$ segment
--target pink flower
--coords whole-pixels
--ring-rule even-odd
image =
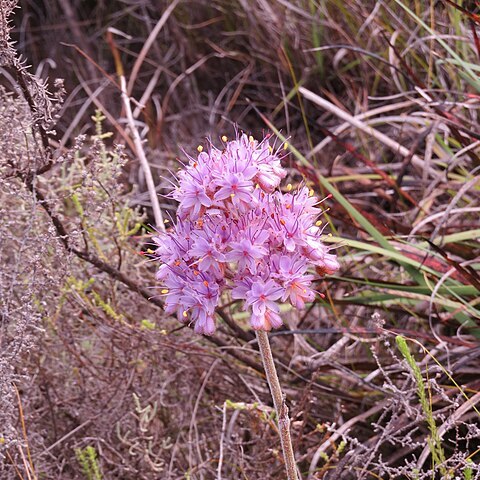
[[[281,318],[278,313],[272,310],[268,309],[263,313],[258,315],[253,312],[250,321],[251,326],[255,330],[260,330],[269,331],[273,328],[280,328],[283,324]]]
[[[238,262],[238,269],[243,271],[247,268],[251,274],[255,274],[257,262],[264,257],[268,253],[267,249],[260,245],[256,245],[248,238],[244,238],[237,242],[233,242],[230,244],[231,250],[227,253],[225,258],[229,262]]]
[[[251,289],[247,294],[245,305],[246,307],[251,306],[252,310],[255,315],[263,315],[267,309],[278,312],[279,308],[276,302],[282,295],[282,288],[277,285],[273,280],[269,280],[266,282],[258,280],[252,283]]]
[[[261,163],[257,166],[259,170],[255,178],[255,179],[263,190],[269,193],[274,192],[279,185],[281,180],[286,176],[286,171],[281,168],[278,161],[273,164],[265,163]]]
[[[177,195],[177,196],[181,198],[181,203],[178,210],[181,212],[181,217],[184,218],[189,214],[191,219],[195,219],[199,217],[202,206],[205,207],[210,207],[212,204],[212,200],[206,193],[206,189],[203,184],[193,183],[184,183],[181,187]]]
[[[322,230],[314,225],[321,212],[318,206],[319,202],[305,186],[286,194],[276,189],[287,173],[281,166],[279,151],[274,152],[267,139],[258,142],[243,134],[225,144],[221,151],[212,145],[195,159],[189,157],[189,162],[178,175],[179,185],[170,196],[179,201],[176,224],[166,233],[159,233],[152,238],[157,246],[155,256],[161,263],[156,276],[162,284],[166,313],[176,313],[180,321],[194,326],[195,332],[211,336],[215,330],[215,311],[224,293],[231,292],[231,297],[242,302],[244,309],[251,312],[250,323],[253,329],[268,330],[282,326],[278,301],[289,301],[293,307],[301,309],[314,300],[315,293],[311,286],[315,276],[307,271],[313,266],[319,274],[331,274],[339,268],[337,259],[321,241]]]
[[[207,238],[199,235],[195,240],[192,247],[189,251],[189,255],[194,258],[198,258],[196,263],[199,270],[204,272],[210,270],[220,274],[221,272],[221,263],[225,262],[225,255],[219,252],[212,238]]]
[[[217,180],[216,184],[221,187],[214,195],[214,200],[224,200],[230,197],[234,205],[238,207],[241,203],[248,204],[251,200],[251,195],[254,188],[252,180],[244,180],[242,175],[239,173],[228,173],[224,178]]]

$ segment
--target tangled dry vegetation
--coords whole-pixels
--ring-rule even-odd
[[[164,314],[154,288],[155,265],[137,253],[148,248],[153,215],[137,148],[125,118],[117,75],[124,71],[135,120],[160,195],[165,192],[182,150],[192,151],[208,134],[214,139],[233,131],[233,122],[255,136],[268,129],[290,139],[289,181],[305,181],[318,192],[331,193],[328,241],[338,245],[342,273],[318,282],[317,288],[326,294],[305,312],[283,311],[286,327],[270,337],[292,417],[292,438],[303,479],[480,479],[479,364],[479,167],[480,138],[479,13],[471,3],[382,1],[206,1],[117,0],[106,2],[59,0],[0,0],[0,309],[0,475],[2,479],[283,479],[283,467],[268,393],[254,338],[238,305],[227,305],[219,311],[220,329],[213,338],[199,337]],[[162,209],[174,216],[175,205],[162,197]]]

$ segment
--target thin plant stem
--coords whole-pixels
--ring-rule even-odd
[[[123,102],[126,113],[127,119],[136,149],[136,153],[142,167],[146,182],[153,210],[156,225],[160,230],[165,231],[165,227],[162,214],[159,203],[154,182],[149,164],[145,154],[140,136],[136,127],[131,107],[130,99],[127,94],[126,82],[125,78],[122,74],[120,77],[120,82]]]
[[[165,227],[151,170],[145,153],[140,135],[136,126],[134,117],[131,106],[131,100],[129,96],[125,75],[119,52],[113,38],[112,31],[107,31],[107,41],[110,46],[114,60],[117,73],[120,83],[121,96],[126,115],[127,121],[133,141],[135,152],[140,162],[145,178],[155,220],[156,227],[164,233]]]
[[[178,4],[180,0],[174,0],[165,10],[154,28],[149,35],[142,48],[136,60],[132,70],[126,91],[127,96],[131,95],[134,85],[142,64],[147,56],[148,52],[155,41],[159,33]]]
[[[411,158],[412,163],[423,171],[425,168],[425,161],[419,156],[413,153],[407,148],[394,140],[389,136],[371,127],[357,117],[354,116],[325,99],[303,87],[299,87],[299,92],[307,99],[311,101],[320,107],[330,112],[360,130],[374,138],[402,156]],[[437,172],[430,168],[429,173],[433,178],[438,178],[441,176]]]
[[[279,432],[288,480],[298,480],[297,470],[290,433],[290,420],[288,414],[288,409],[281,389],[269,342],[268,335],[265,331],[260,330],[256,332],[258,342],[263,364],[274,405],[277,417]]]

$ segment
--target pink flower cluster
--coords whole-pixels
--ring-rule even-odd
[[[251,328],[267,331],[282,326],[278,302],[288,301],[296,308],[301,309],[314,299],[315,293],[311,286],[314,276],[306,271],[311,266],[316,266],[319,272],[331,274],[339,268],[336,258],[320,240],[322,232],[317,219],[322,212],[317,206],[320,202],[307,187],[303,186],[294,191],[288,186],[286,194],[277,189],[286,174],[280,163],[281,151],[274,151],[267,138],[260,142],[243,134],[229,142],[223,137],[224,149],[220,150],[211,145],[206,153],[200,146],[198,158],[189,158],[189,164],[179,172],[178,185],[170,195],[179,202],[176,224],[166,233],[160,233],[153,238],[157,246],[155,255],[161,262],[156,278],[163,284],[162,292],[165,296],[165,309],[167,313],[176,313],[180,321],[194,324],[195,333],[210,335],[215,332],[215,310],[222,296],[229,290],[231,298],[242,300],[244,309],[251,309]]]

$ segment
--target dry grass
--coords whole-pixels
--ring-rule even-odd
[[[148,246],[148,226],[155,221],[139,156],[139,147],[128,124],[117,73],[124,73],[137,129],[159,193],[164,193],[183,149],[191,153],[206,136],[232,135],[234,124],[255,136],[272,129],[290,140],[289,182],[307,181],[315,190],[333,194],[327,220],[342,263],[341,274],[317,283],[326,297],[304,312],[284,311],[286,328],[270,337],[292,417],[292,437],[303,479],[436,478],[480,479],[479,454],[479,260],[480,77],[477,66],[480,53],[478,11],[466,4],[461,9],[448,2],[277,1],[123,1],[21,0],[12,20],[15,49],[6,47],[5,21],[0,22],[0,156],[1,352],[0,366],[2,479],[282,479],[283,468],[270,401],[254,337],[237,305],[222,308],[219,332],[212,338],[197,337],[161,312],[161,302],[153,294],[155,265],[137,253]],[[396,348],[395,336],[404,335],[418,367]],[[56,91],[53,79],[63,77],[67,95],[62,103],[45,89]],[[175,205],[160,196],[162,209],[174,215]],[[2,16],[15,2],[1,0]],[[23,70],[16,51],[33,67]]]

